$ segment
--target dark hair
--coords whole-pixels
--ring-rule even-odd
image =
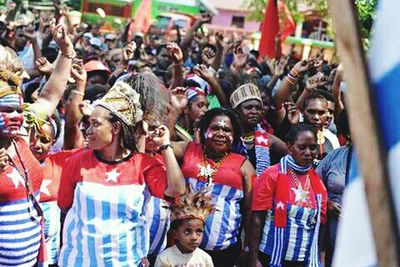
[[[314,126],[310,124],[303,123],[299,123],[299,124],[294,126],[291,128],[286,136],[286,142],[290,144],[293,144],[296,140],[298,136],[301,132],[312,132],[315,138],[317,139],[316,132],[317,132],[317,128]]]
[[[56,109],[54,113],[51,117],[53,119],[57,129],[54,129],[54,126],[52,125],[51,124],[54,135],[54,140],[57,140],[59,137],[61,133],[61,122],[60,113]]]
[[[317,92],[314,92],[309,95],[308,95],[304,101],[302,108],[303,112],[305,110],[311,100],[319,99],[326,102],[327,100],[324,96]]]
[[[333,97],[332,93],[326,90],[320,89],[318,88],[316,92],[324,97],[327,101],[334,102],[335,102],[335,98]]]
[[[343,109],[338,115],[335,121],[336,126],[338,131],[338,134],[342,134],[346,136],[346,137],[350,137],[350,133],[351,135],[349,124],[348,117],[346,109]]]
[[[126,148],[132,151],[133,152],[137,152],[137,149],[135,135],[135,127],[133,126],[128,125],[120,118],[116,115],[114,113],[110,112],[110,117],[111,115],[110,122],[112,123],[119,122],[121,126],[121,130],[120,135],[124,148]]]
[[[212,120],[217,116],[223,116],[221,115],[227,116],[231,120],[233,131],[233,140],[232,147],[236,147],[240,145],[241,143],[241,138],[242,132],[238,117],[237,116],[231,109],[223,108],[214,108],[207,111],[202,118],[199,123],[200,129],[200,140],[203,145],[205,142],[205,137],[204,135]]]

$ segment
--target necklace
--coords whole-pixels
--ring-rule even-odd
[[[223,164],[228,157],[230,153],[225,153],[225,155],[218,161],[212,167],[206,156],[204,152],[203,154],[203,158],[202,163],[198,164],[199,170],[197,177],[203,177],[207,180],[207,185],[211,185],[213,184],[213,180],[214,174],[218,171],[219,167]]]
[[[303,203],[304,203],[307,208],[312,209],[312,204],[309,197],[310,179],[308,174],[307,172],[306,179],[304,189],[301,183],[297,174],[290,168],[289,169],[289,173],[292,178],[292,180],[297,188],[291,188],[291,189],[295,194],[295,199],[296,205]]]

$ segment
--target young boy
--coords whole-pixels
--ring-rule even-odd
[[[175,201],[171,207],[171,228],[173,236],[177,244],[169,248],[159,254],[156,260],[155,267],[173,267],[177,266],[182,267],[214,267],[211,257],[206,252],[198,248],[202,240],[205,221],[209,213],[213,211],[213,207],[211,203],[212,198],[207,188],[195,193],[188,186],[186,194]]]

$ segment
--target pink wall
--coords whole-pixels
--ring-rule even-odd
[[[218,9],[219,14],[214,16],[212,20],[212,24],[215,25],[222,26],[226,26],[230,27],[232,22],[232,17],[235,16],[244,16],[245,18],[244,30],[254,31],[258,31],[260,26],[259,22],[249,21],[246,18],[247,12],[234,11],[221,9]]]

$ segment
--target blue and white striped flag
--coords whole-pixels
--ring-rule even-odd
[[[400,219],[400,103],[400,18],[399,14],[400,6],[400,0],[380,0],[378,8],[378,15],[375,23],[369,62],[369,67],[372,80],[375,105],[377,113],[378,125],[382,134],[380,139],[383,140],[384,149],[387,154],[387,167],[389,172],[390,184],[398,223]],[[359,174],[356,160],[353,156],[350,178],[353,178],[346,189],[342,209],[342,219],[339,227],[333,266],[352,266],[356,267],[373,266],[378,266],[375,248],[365,192],[365,184]]]

